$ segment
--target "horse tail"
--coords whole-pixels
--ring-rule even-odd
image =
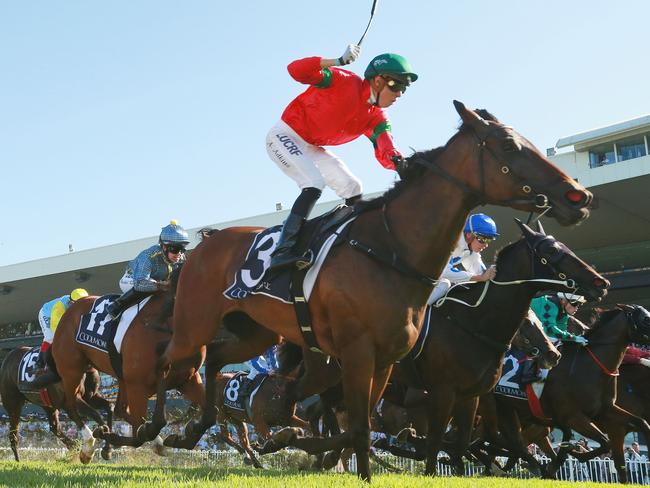
[[[220,231],[218,230],[220,229],[215,229],[207,227],[205,227],[196,232],[199,237],[200,237],[201,241],[203,241],[214,234]]]
[[[276,353],[276,357],[278,362],[278,374],[287,375],[295,369],[303,360],[303,356],[302,347],[301,347],[289,342],[285,341],[278,346]]]

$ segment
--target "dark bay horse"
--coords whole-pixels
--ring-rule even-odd
[[[415,154],[408,158],[409,169],[402,171],[403,180],[380,198],[357,206],[358,217],[350,226],[348,243],[333,249],[320,271],[309,302],[313,330],[321,348],[327,354],[340,359],[343,365],[342,380],[351,429],[335,437],[316,440],[320,451],[349,447],[356,449],[359,477],[369,480],[369,413],[381,395],[394,363],[406,354],[414,344],[421,326],[427,298],[459,236],[469,212],[478,205],[488,203],[537,212],[545,211],[563,225],[575,224],[588,216],[592,195],[542,155],[529,141],[485,111],[472,111],[456,100],[454,104],[464,124],[443,148]],[[237,336],[237,340],[210,345],[206,366],[208,400],[200,423],[194,425],[186,434],[195,439],[215,422],[216,414],[211,401],[215,394],[214,378],[223,365],[244,361],[261,353],[284,337],[292,343],[304,344],[293,306],[262,295],[252,295],[242,300],[229,300],[221,294],[232,282],[260,228],[236,227],[215,232],[197,246],[188,259],[181,273],[174,312],[174,333],[159,362],[161,377],[153,420],[141,434],[148,440],[156,436],[165,424],[164,404],[165,376],[169,366],[206,351],[222,324]],[[387,259],[377,260],[358,250],[355,243],[370,247]]]
[[[606,294],[607,280],[580,259],[561,242],[518,222],[524,235],[520,240],[503,248],[498,254],[496,261],[497,274],[494,280],[481,284],[454,287],[440,308],[431,307],[429,333],[420,356],[414,360],[402,360],[395,368],[394,375],[397,380],[413,386],[421,386],[429,392],[429,418],[427,474],[435,474],[438,453],[441,448],[445,431],[452,416],[458,429],[456,449],[444,448],[455,460],[458,467],[462,466],[461,456],[467,451],[479,397],[493,389],[500,377],[503,359],[518,328],[529,312],[530,301],[537,292],[544,290],[564,291],[577,289],[591,299],[597,300]],[[559,353],[553,347],[548,357],[542,359],[552,366],[559,360]],[[526,319],[538,326],[539,321],[533,316]]]
[[[525,444],[521,437],[521,425],[536,424],[559,427],[563,433],[563,440],[556,459],[549,474],[554,474],[570,453],[582,462],[611,450],[620,481],[627,482],[623,448],[625,430],[619,427],[630,424],[649,439],[650,427],[645,420],[628,412],[615,404],[618,370],[626,348],[631,341],[643,344],[650,344],[650,314],[641,306],[619,305],[611,310],[601,311],[597,319],[585,336],[590,342],[586,347],[567,342],[562,345],[562,357],[558,365],[549,373],[540,402],[547,419],[536,418],[530,411],[526,402],[496,395],[496,407],[493,413],[498,415],[486,425],[499,426],[500,432],[490,434],[496,440],[501,433],[510,447]],[[586,453],[575,452],[569,443],[572,430],[597,442],[600,446]]]
[[[174,290],[154,295],[137,314],[124,337],[121,348],[123,377],[119,381],[119,390],[116,413],[127,421],[135,431],[146,421],[148,400],[156,392],[157,378],[155,365],[161,349],[171,336],[170,321],[167,315]],[[79,343],[75,340],[82,315],[87,314],[98,297],[90,296],[76,302],[66,311],[56,331],[52,347],[52,353],[57,370],[62,380],[66,401],[66,408],[72,420],[76,422],[84,443],[85,449],[92,456],[94,441],[92,434],[77,412],[75,400],[80,379],[90,364],[106,374],[117,377],[107,353]],[[205,390],[198,370],[203,360],[199,354],[182,364],[178,364],[172,369],[168,384],[170,389],[178,389],[191,402],[203,406],[205,399]],[[98,428],[94,434],[114,445],[140,446],[143,442],[137,438],[122,436]],[[163,447],[159,437],[154,447],[160,454]]]
[[[76,445],[75,441],[67,436],[60,428],[59,419],[59,409],[63,408],[64,400],[63,389],[59,383],[51,385],[47,388],[51,406],[45,403],[38,392],[24,392],[20,390],[18,384],[19,370],[23,356],[30,351],[30,347],[23,346],[10,351],[4,360],[0,369],[0,395],[2,403],[10,418],[10,430],[9,435],[11,447],[16,461],[19,461],[18,447],[19,441],[18,431],[22,409],[26,402],[36,404],[43,409],[47,417],[51,431],[69,449],[74,449]],[[80,383],[79,394],[86,404],[95,408],[91,410],[81,409],[86,413],[91,416],[97,421],[102,422],[101,416],[97,419],[95,409],[103,409],[106,413],[108,426],[112,426],[112,418],[113,408],[111,403],[99,395],[100,378],[98,372],[92,368],[87,370]],[[111,459],[111,446],[106,442],[101,452],[104,459]]]

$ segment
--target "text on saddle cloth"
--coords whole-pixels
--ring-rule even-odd
[[[25,387],[35,380],[36,376],[34,372],[38,369],[35,364],[39,355],[40,346],[35,346],[24,354],[20,362],[17,374],[17,384]]]
[[[268,375],[264,374],[258,374],[253,379],[249,379],[246,372],[239,372],[227,382],[224,388],[224,406],[237,411],[245,411],[250,419],[252,405],[255,395]]]
[[[230,287],[223,292],[225,297],[231,299],[242,299],[252,294],[262,294],[289,304],[293,302],[291,290],[291,268],[274,276],[271,280],[267,280],[265,275],[270,263],[272,254],[277,246],[281,232],[282,226],[278,225],[264,230],[256,235],[241,268],[236,272],[234,281]],[[327,255],[344,230],[355,218],[351,218],[345,221],[330,233],[323,233],[311,244],[309,249],[315,257],[312,265],[307,272],[304,282],[305,299],[309,298],[319,272]]]
[[[501,376],[494,390],[495,394],[521,399],[529,399],[529,393],[531,389],[522,387],[521,385],[523,370],[522,363],[526,359],[526,355],[523,351],[515,349],[511,349],[505,354]],[[539,399],[541,396],[546,382],[537,381],[531,385],[532,393]]]
[[[95,349],[108,353],[109,341],[113,341],[116,351],[120,352],[123,339],[131,323],[141,308],[150,300],[151,296],[147,297],[141,302],[130,307],[122,313],[118,319],[110,319],[108,316],[108,307],[120,295],[105,295],[96,299],[89,313],[85,314],[81,317],[76,339],[81,344],[86,345]]]

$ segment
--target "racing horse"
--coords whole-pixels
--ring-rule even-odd
[[[148,400],[156,391],[157,380],[155,364],[161,349],[171,336],[170,317],[178,273],[173,273],[171,280],[172,285],[169,291],[157,293],[137,312],[122,341],[121,353],[122,359],[122,375],[119,379],[119,390],[116,413],[130,424],[134,433],[146,420]],[[65,395],[66,410],[77,425],[84,444],[80,457],[84,463],[91,459],[94,448],[93,434],[78,414],[75,401],[80,378],[90,363],[99,370],[113,377],[118,377],[107,353],[80,343],[76,339],[82,316],[89,313],[98,297],[90,296],[76,302],[67,310],[57,328],[52,346],[52,355],[57,371],[61,378]],[[202,360],[199,354],[188,358],[186,362],[172,369],[168,384],[170,389],[174,388],[180,391],[189,401],[202,407],[205,400],[205,391],[199,371]],[[94,436],[116,445],[139,447],[144,443],[138,438],[118,435],[103,429],[95,429]],[[158,437],[154,449],[160,454],[163,448],[162,439]]]
[[[463,124],[443,148],[416,153],[406,159],[406,165],[400,169],[402,180],[381,197],[355,206],[356,218],[348,227],[344,245],[335,246],[322,267],[309,300],[312,328],[321,350],[343,362],[342,380],[351,429],[328,439],[314,439],[313,452],[354,447],[361,479],[370,480],[369,453],[370,411],[381,395],[395,361],[404,356],[415,343],[424,315],[426,300],[460,234],[469,212],[478,205],[487,203],[548,214],[564,225],[572,225],[588,217],[592,194],[549,161],[528,140],[484,110],[472,111],[456,100],[454,104]],[[154,418],[138,434],[148,441],[156,436],[165,424],[165,397],[168,367],[200,353],[206,357],[207,401],[202,418],[185,432],[194,443],[216,420],[214,405],[216,372],[225,364],[242,362],[263,352],[282,337],[301,346],[305,343],[292,306],[257,293],[236,301],[223,296],[243,262],[254,238],[263,229],[252,227],[233,227],[214,232],[194,249],[181,272],[173,318],[173,335],[158,363],[160,374]],[[209,345],[222,325],[238,336],[236,340]]]
[[[46,414],[51,432],[70,450],[76,447],[75,441],[67,436],[60,427],[59,418],[59,409],[63,407],[64,399],[63,391],[60,384],[50,385],[47,389],[49,400],[48,404],[38,392],[21,391],[18,384],[19,372],[24,355],[31,351],[30,347],[23,346],[12,350],[8,353],[0,367],[0,395],[2,403],[10,418],[10,428],[9,435],[11,448],[16,461],[19,461],[18,447],[19,443],[19,437],[18,432],[21,412],[25,403],[29,402],[40,406]],[[105,411],[107,416],[107,424],[110,428],[112,421],[113,406],[110,402],[99,395],[100,378],[96,369],[90,368],[85,373],[80,384],[79,393],[84,402],[95,408],[83,411],[100,423],[104,423],[101,416],[97,417],[95,409],[101,409]],[[102,449],[102,457],[108,460],[111,456],[112,448],[107,441]]]
[[[497,275],[492,281],[454,287],[440,307],[431,307],[428,335],[420,356],[414,360],[402,360],[394,373],[399,379],[415,386],[419,382],[429,393],[429,413],[428,450],[426,474],[435,474],[438,453],[441,447],[445,430],[452,416],[458,429],[456,449],[445,449],[456,461],[458,468],[462,466],[461,456],[467,451],[479,397],[493,389],[499,379],[504,356],[518,327],[529,312],[530,302],[537,292],[545,290],[569,291],[578,289],[591,300],[600,300],[606,293],[609,282],[557,240],[544,234],[540,225],[538,233],[517,220],[522,232],[522,239],[499,250],[496,261]],[[552,366],[559,360],[559,352],[553,348],[547,357],[541,359]],[[529,321],[538,321],[533,315]]]
[[[620,304],[611,310],[599,311],[597,318],[585,336],[590,343],[584,347],[575,343],[565,342],[562,346],[562,357],[558,365],[549,373],[540,401],[545,417],[541,418],[533,415],[525,401],[495,395],[496,403],[492,413],[494,417],[486,425],[499,426],[500,432],[490,434],[491,439],[499,439],[499,433],[506,442],[503,446],[512,452],[525,444],[521,438],[521,425],[535,424],[560,428],[563,433],[563,440],[556,458],[549,467],[548,475],[554,474],[570,453],[580,461],[584,462],[611,450],[620,482],[627,482],[627,475],[624,458],[623,445],[626,429],[620,427],[630,425],[650,439],[650,426],[644,419],[632,414],[615,404],[618,372],[627,345],[631,342],[650,344],[650,313],[641,306]],[[597,442],[598,447],[586,453],[575,452],[570,444],[572,430]]]

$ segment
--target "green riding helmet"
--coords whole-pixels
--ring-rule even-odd
[[[383,53],[372,59],[364,73],[364,78],[369,79],[379,75],[390,75],[402,80],[408,85],[418,79],[418,75],[413,72],[410,63],[401,55],[390,53]]]

